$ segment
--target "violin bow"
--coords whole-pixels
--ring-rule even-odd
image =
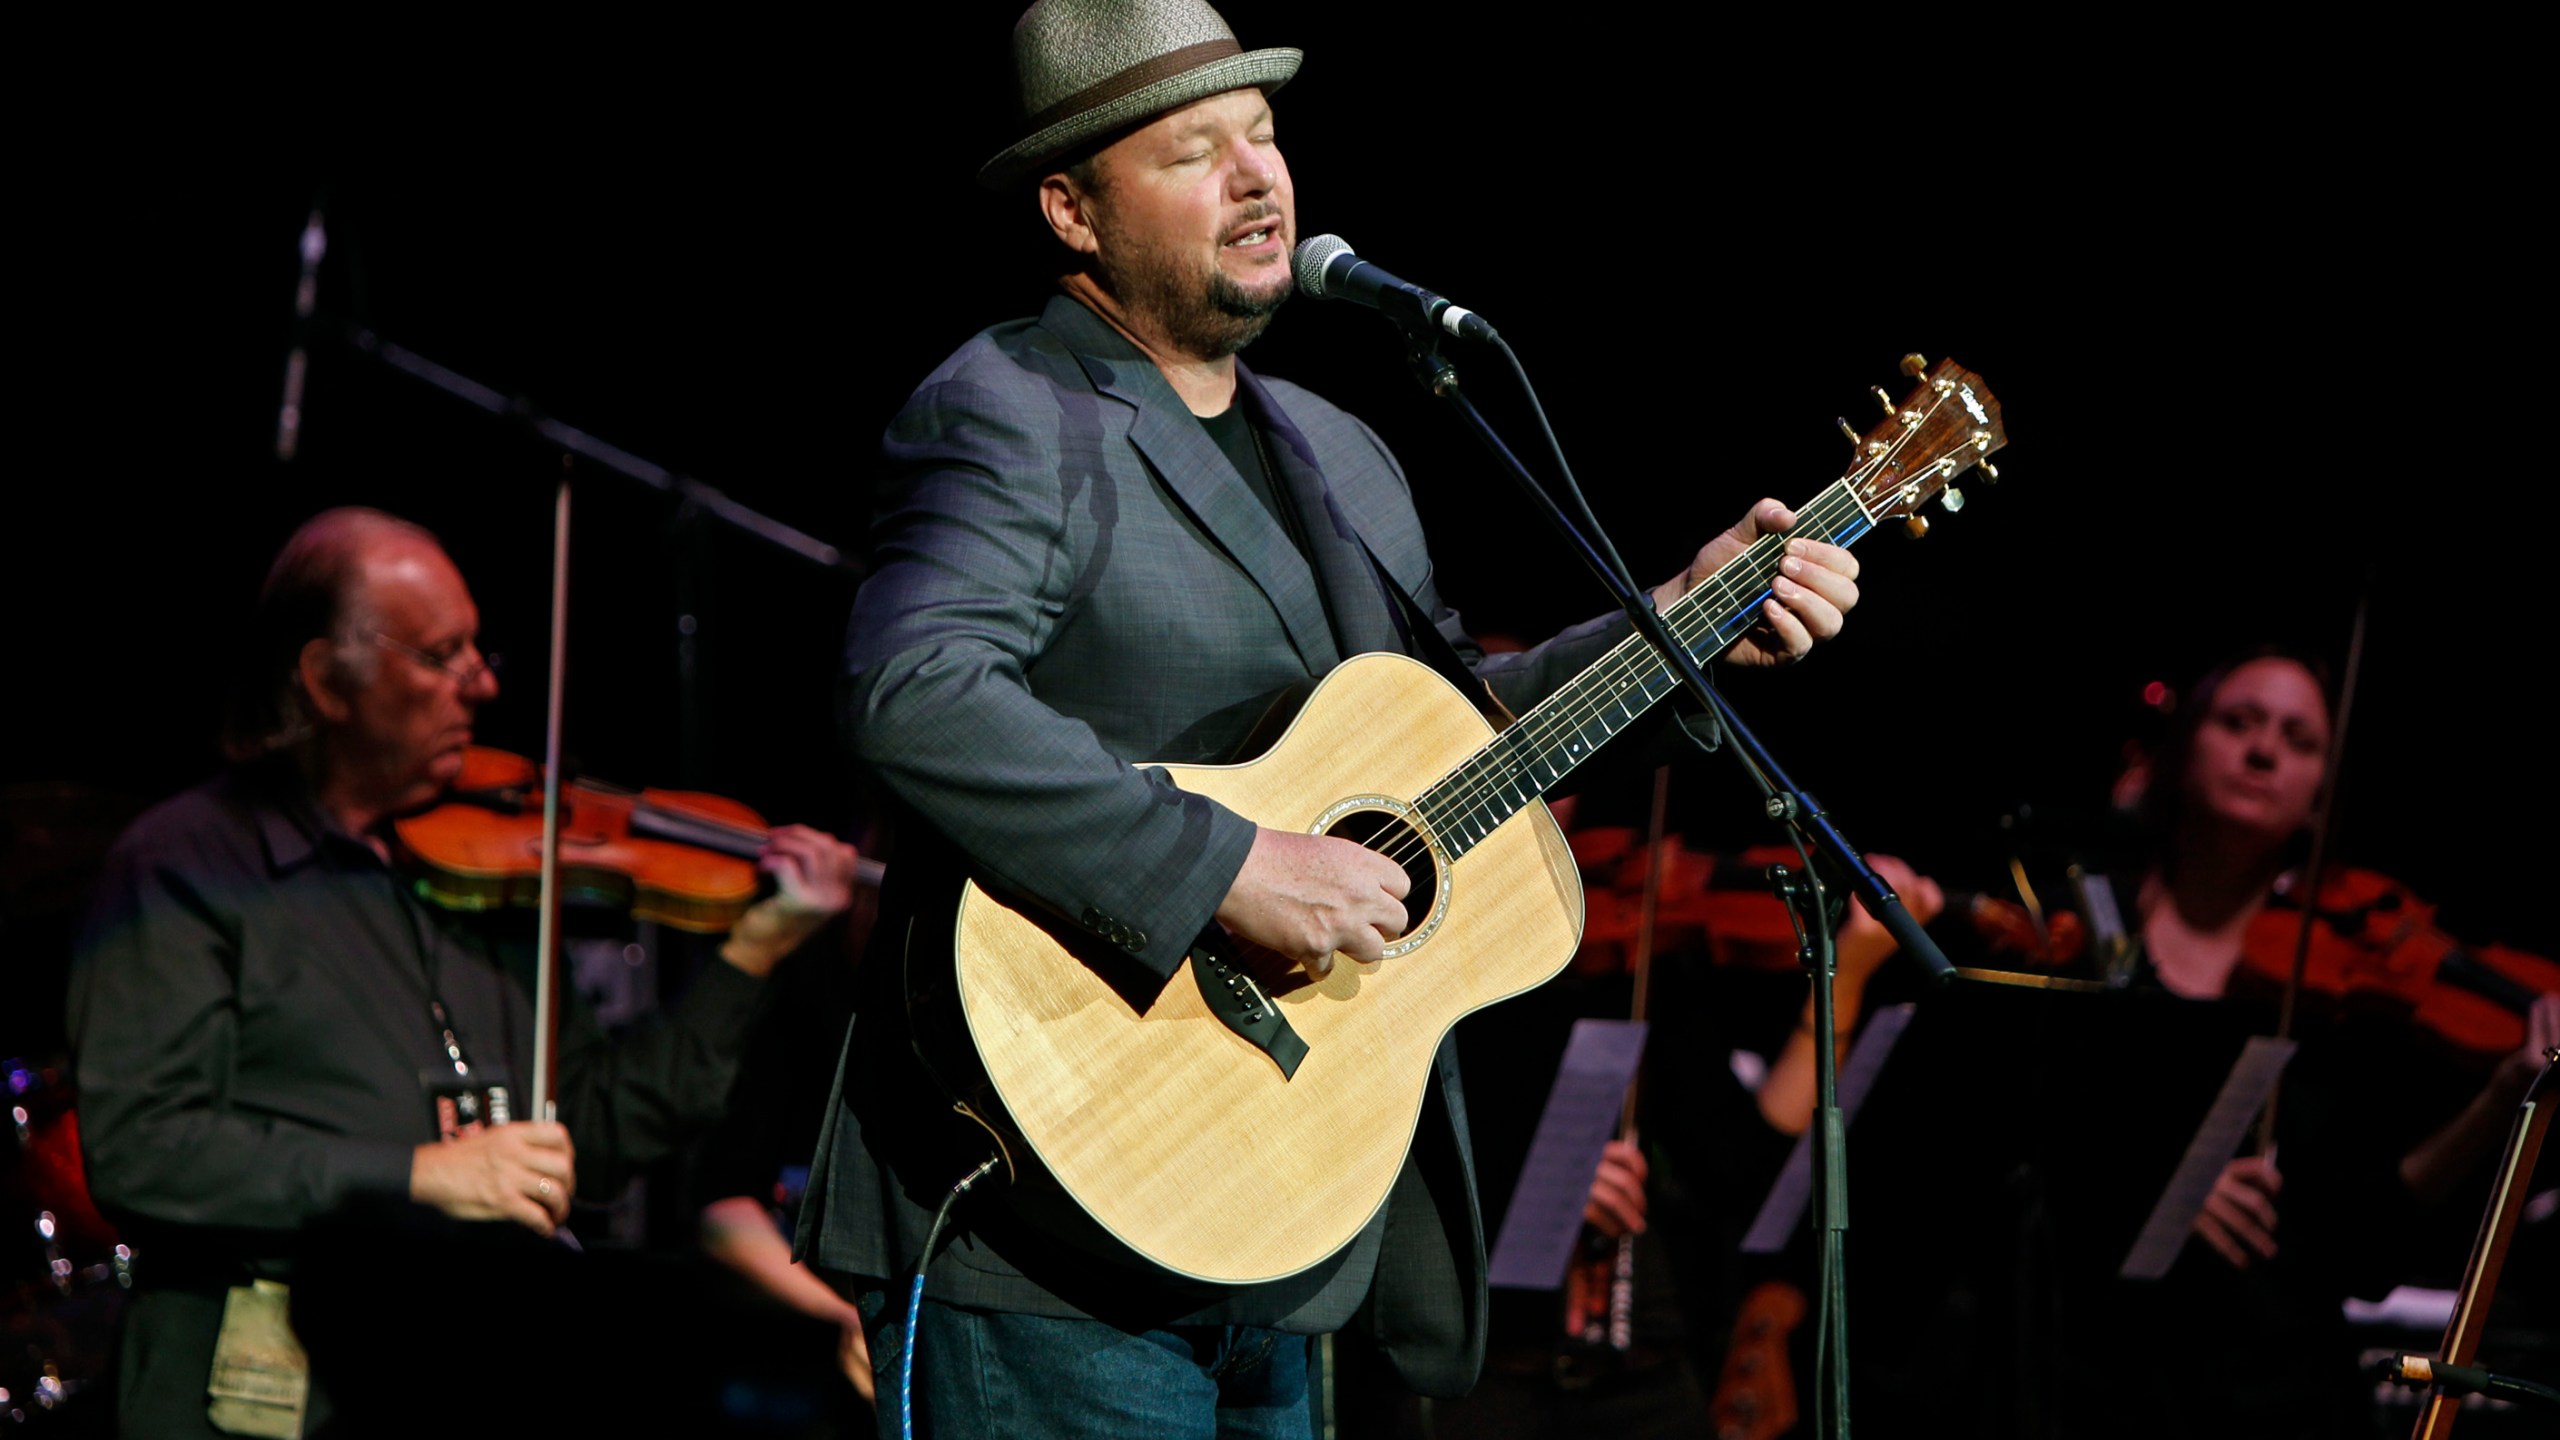
[[[2300,993],[2306,978],[2308,953],[2325,878],[2331,842],[2339,825],[2339,788],[2347,735],[2357,693],[2372,586],[2370,574],[2360,591],[2351,631],[2344,679],[2323,773],[2319,806],[2322,821],[2314,833],[2292,963],[2280,1006],[2275,1038],[2289,1040]],[[2282,1074],[2278,1076],[2261,1111],[2256,1134],[2257,1153],[2264,1155],[2273,1152]]]
[[[557,1120],[556,1087],[559,986],[559,920],[558,885],[566,628],[570,523],[570,483],[564,472],[556,497],[548,689],[543,777],[543,822],[540,860],[532,1074],[529,1087],[535,1119]]]
[[[1597,1344],[1591,1333],[1594,1320],[1605,1320],[1605,1341],[1621,1353],[1632,1346],[1632,1331],[1635,1236],[1630,1233],[1618,1236],[1609,1254],[1605,1314],[1590,1314],[1586,1296],[1596,1285],[1598,1265],[1577,1260],[1576,1266],[1586,1278],[1584,1287],[1567,1286],[1565,1323],[1568,1336]],[[1669,766],[1661,766],[1655,772],[1645,853],[1647,865],[1629,968],[1634,981],[1629,1018],[1641,1022],[1647,1019],[1651,960],[1664,867]],[[1619,1138],[1635,1139],[1641,1078],[1631,1079],[1622,1105]]]
[[[1665,765],[1655,771],[1649,822],[1647,871],[1640,899],[1638,927],[1630,962],[1633,985],[1630,1018],[1642,1022],[1648,1018],[1650,973],[1658,908],[1665,866],[1666,817],[1670,767]],[[1625,1139],[1635,1135],[1641,1073],[1629,1085],[1622,1112],[1621,1131]]]

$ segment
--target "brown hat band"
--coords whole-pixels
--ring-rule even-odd
[[[1242,52],[1242,47],[1231,38],[1194,44],[1148,60],[1064,98],[1028,119],[1025,128],[1034,133],[1068,117],[1104,105],[1159,81]]]

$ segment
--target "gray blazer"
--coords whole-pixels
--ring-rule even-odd
[[[1151,996],[1211,918],[1253,842],[1253,823],[1132,763],[1230,760],[1275,701],[1356,652],[1409,649],[1399,612],[1376,574],[1381,565],[1510,706],[1525,707],[1621,637],[1622,622],[1588,623],[1526,654],[1484,658],[1441,602],[1404,476],[1374,432],[1306,391],[1240,370],[1240,399],[1265,431],[1273,476],[1305,517],[1302,554],[1143,353],[1080,304],[1060,296],[1039,317],[982,332],[926,379],[888,429],[873,575],[856,598],[840,710],[849,745],[897,806],[898,848],[858,1018],[814,1163],[799,1243],[819,1268],[872,1281],[899,1277],[913,1264],[932,1206],[986,1146],[949,1113],[912,1056],[897,964],[911,918],[930,926],[964,868],[1045,906],[1127,956],[1127,987]],[[1249,1289],[1202,1289],[1066,1253],[1009,1224],[1001,1206],[973,1200],[928,1274],[928,1293],[952,1303],[1152,1325],[1180,1321],[1273,1324],[1308,1332],[1336,1329],[1359,1311],[1412,1385],[1449,1394],[1471,1385],[1483,1344],[1484,1251],[1453,1050],[1444,1044],[1421,1135],[1386,1210],[1345,1252],[1305,1275]]]

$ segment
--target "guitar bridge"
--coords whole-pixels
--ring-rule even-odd
[[[1201,933],[1191,950],[1194,980],[1211,1013],[1227,1028],[1270,1058],[1286,1079],[1291,1079],[1310,1051],[1272,999],[1232,951],[1229,937],[1214,925]]]

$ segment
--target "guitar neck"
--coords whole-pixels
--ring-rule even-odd
[[[1630,634],[1603,657],[1518,720],[1416,800],[1417,810],[1450,859],[1455,860],[1529,802],[1556,787],[1570,773],[1679,686],[1673,668],[1640,635]],[[1873,529],[1874,518],[1860,502],[1853,476],[1834,483],[1800,511],[1797,525],[1786,535],[1763,535],[1663,612],[1666,630],[1702,666],[1721,654],[1757,622],[1791,535],[1814,538],[1846,547]]]
[[[1927,528],[1917,509],[1934,498],[1952,513],[1963,501],[1950,482],[1978,465],[1985,479],[1998,479],[1985,457],[2006,443],[1997,401],[1977,377],[1946,359],[1934,366],[1913,354],[1904,358],[1903,370],[1920,382],[1899,408],[1878,388],[1887,419],[1862,436],[1849,432],[1857,453],[1849,472],[1803,507],[1789,535],[1762,535],[1662,613],[1666,631],[1702,666],[1723,652],[1757,623],[1791,536],[1805,536],[1848,547],[1887,518],[1903,518],[1917,534]],[[1475,846],[1513,814],[1550,789],[1678,686],[1672,666],[1641,636],[1632,634],[1416,799],[1417,816],[1452,860]]]

